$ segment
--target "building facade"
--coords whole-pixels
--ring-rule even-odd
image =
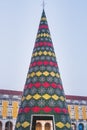
[[[69,113],[71,118],[72,124],[73,129],[82,130],[87,130],[87,97],[81,96],[72,96],[66,95],[66,98],[68,106]]]
[[[23,92],[16,91],[4,90],[0,90],[0,130],[14,130],[16,118],[17,118],[18,108],[19,110],[20,101],[22,93]]]
[[[6,90],[0,90],[0,130],[14,130],[15,125],[18,112],[18,111],[20,104],[22,95],[22,91],[18,91]],[[76,96],[66,95],[66,101],[68,105],[68,108],[71,119],[72,125],[73,130],[87,130],[87,97],[81,96]]]

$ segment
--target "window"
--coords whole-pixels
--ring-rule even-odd
[[[50,123],[46,123],[45,126],[45,130],[51,130],[51,124]]]
[[[42,126],[41,123],[37,122],[39,123],[36,123],[36,130],[42,130]]]
[[[75,119],[75,114],[74,105],[71,105],[71,118],[74,119]]]
[[[2,100],[0,100],[0,105],[2,105]]]
[[[79,119],[82,119],[82,106],[79,106]]]
[[[2,107],[0,107],[0,118],[2,115]]]
[[[9,100],[9,105],[12,105],[12,100]]]
[[[11,117],[12,115],[12,108],[8,108],[8,117]]]

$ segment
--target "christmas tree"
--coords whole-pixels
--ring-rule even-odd
[[[43,10],[40,22],[36,39],[34,48],[29,69],[27,76],[26,81],[24,88],[23,95],[21,100],[21,104],[19,110],[15,128],[15,130],[44,130],[42,129],[49,130],[71,130],[71,123],[68,110],[64,92],[58,66],[57,62],[50,33],[48,25],[47,20],[44,9]]]

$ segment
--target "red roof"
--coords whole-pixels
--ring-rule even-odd
[[[22,95],[22,91],[20,91],[8,90],[0,89],[0,94],[4,94],[13,95],[17,95],[21,96]]]
[[[66,99],[77,100],[87,100],[87,96],[78,96],[70,95],[66,95]]]

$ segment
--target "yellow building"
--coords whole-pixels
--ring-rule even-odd
[[[14,130],[16,119],[20,103],[21,99],[22,93],[21,91],[3,90],[0,90],[0,130]],[[87,97],[80,96],[76,96],[66,95],[66,100],[68,104],[68,108],[72,123],[72,126],[73,130],[87,130]]]
[[[75,129],[80,130],[87,130],[87,97],[81,96],[74,96],[66,95],[66,99],[68,104],[68,108],[72,123],[72,126],[74,130],[77,130]]]
[[[21,98],[22,92],[17,91],[5,90],[0,90],[0,130],[14,130],[16,118],[17,118],[18,109],[20,104],[20,100]]]

